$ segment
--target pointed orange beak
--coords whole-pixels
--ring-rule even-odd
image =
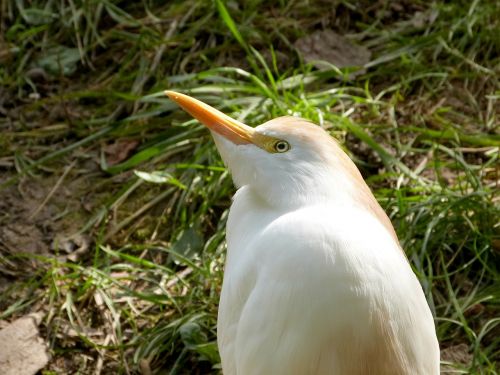
[[[211,130],[223,136],[235,144],[244,144],[255,143],[254,134],[255,136],[255,130],[251,127],[231,118],[218,110],[192,97],[173,91],[165,91],[165,94],[187,112]]]

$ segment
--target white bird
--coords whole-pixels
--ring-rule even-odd
[[[218,343],[224,375],[301,375],[314,374],[353,375],[388,375],[395,374],[428,375],[439,374],[439,347],[432,315],[422,289],[401,248],[391,222],[372,194],[355,165],[331,136],[320,127],[300,118],[280,117],[253,128],[235,120],[202,102],[177,92],[165,91],[169,97],[210,129],[219,151],[230,171],[237,189],[227,221],[227,255],[218,316]]]

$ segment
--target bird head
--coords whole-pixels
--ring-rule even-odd
[[[237,187],[248,186],[264,201],[271,206],[279,206],[291,209],[310,204],[323,204],[331,202],[360,205],[371,211],[393,231],[389,220],[376,201],[357,168],[335,140],[322,128],[304,119],[287,116],[274,119],[254,128],[244,124],[200,101],[186,95],[166,90],[166,94],[186,111],[210,129],[222,158],[232,174],[233,180]]]

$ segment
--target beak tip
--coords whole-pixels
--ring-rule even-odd
[[[175,99],[179,96],[177,92],[169,90],[165,90],[164,93],[167,96],[171,99],[175,101]]]

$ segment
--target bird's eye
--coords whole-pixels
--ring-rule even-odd
[[[282,140],[275,142],[274,147],[275,151],[281,153],[288,151],[290,148],[290,146],[288,142]]]

